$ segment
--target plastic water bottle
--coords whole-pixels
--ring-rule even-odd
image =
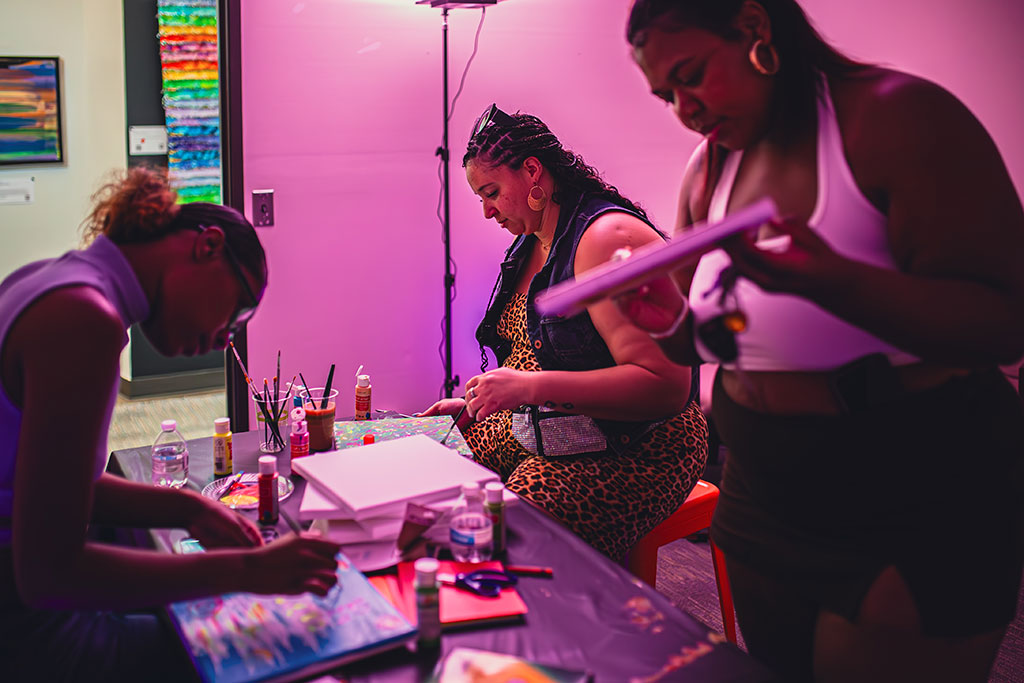
[[[478,482],[467,482],[462,485],[462,492],[453,510],[449,529],[450,537],[450,548],[455,561],[477,563],[489,560],[492,556],[493,542],[493,525],[484,508],[483,495]]]
[[[176,428],[176,421],[172,419],[161,422],[161,432],[157,437],[151,449],[152,477],[152,483],[157,486],[180,488],[185,485],[188,479],[188,450],[184,439]]]

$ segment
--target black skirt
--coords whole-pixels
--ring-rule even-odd
[[[751,410],[731,400],[716,377],[712,401],[714,421],[729,451],[711,535],[726,554],[781,582],[828,610],[855,621],[861,600],[881,570],[893,565],[905,580],[918,608],[925,636],[963,637],[1005,626],[1014,618],[1024,557],[1024,413],[1019,395],[997,370],[954,379],[934,389],[911,394],[865,413],[837,416],[775,416]]]

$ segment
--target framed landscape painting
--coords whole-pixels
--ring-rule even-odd
[[[0,56],[0,165],[58,163],[64,162],[62,121],[60,101],[60,61],[58,57],[22,57]]]

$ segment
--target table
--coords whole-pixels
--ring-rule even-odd
[[[763,667],[732,644],[671,604],[668,599],[586,544],[581,539],[533,505],[521,500],[507,508],[508,563],[552,566],[554,579],[523,577],[517,587],[529,610],[523,623],[444,633],[442,654],[458,646],[514,654],[531,660],[594,672],[596,681],[775,681]],[[348,681],[411,683],[423,680],[434,664],[418,660],[412,653],[400,648],[335,670]],[[149,446],[113,452],[107,470],[135,481],[150,481]],[[189,487],[197,491],[213,480],[212,437],[188,441],[190,460]],[[234,434],[234,469],[255,472],[259,453],[256,432]],[[184,530],[159,530],[137,536],[139,541],[170,552],[175,541],[185,536]],[[301,477],[294,475],[295,492],[280,506],[296,519],[305,484]],[[282,534],[290,531],[282,518],[278,530]],[[255,510],[243,512],[255,519]]]

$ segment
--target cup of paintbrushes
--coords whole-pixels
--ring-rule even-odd
[[[307,388],[300,391],[302,406],[305,411],[308,430],[310,451],[327,451],[335,449],[334,436],[334,423],[336,411],[336,398],[338,394],[338,389],[321,388]]]
[[[264,453],[277,453],[283,450],[286,444],[284,437],[286,433],[288,413],[291,398],[286,394],[280,394],[276,397],[271,393],[257,396],[253,394],[257,424],[257,430],[260,436],[260,451]]]

